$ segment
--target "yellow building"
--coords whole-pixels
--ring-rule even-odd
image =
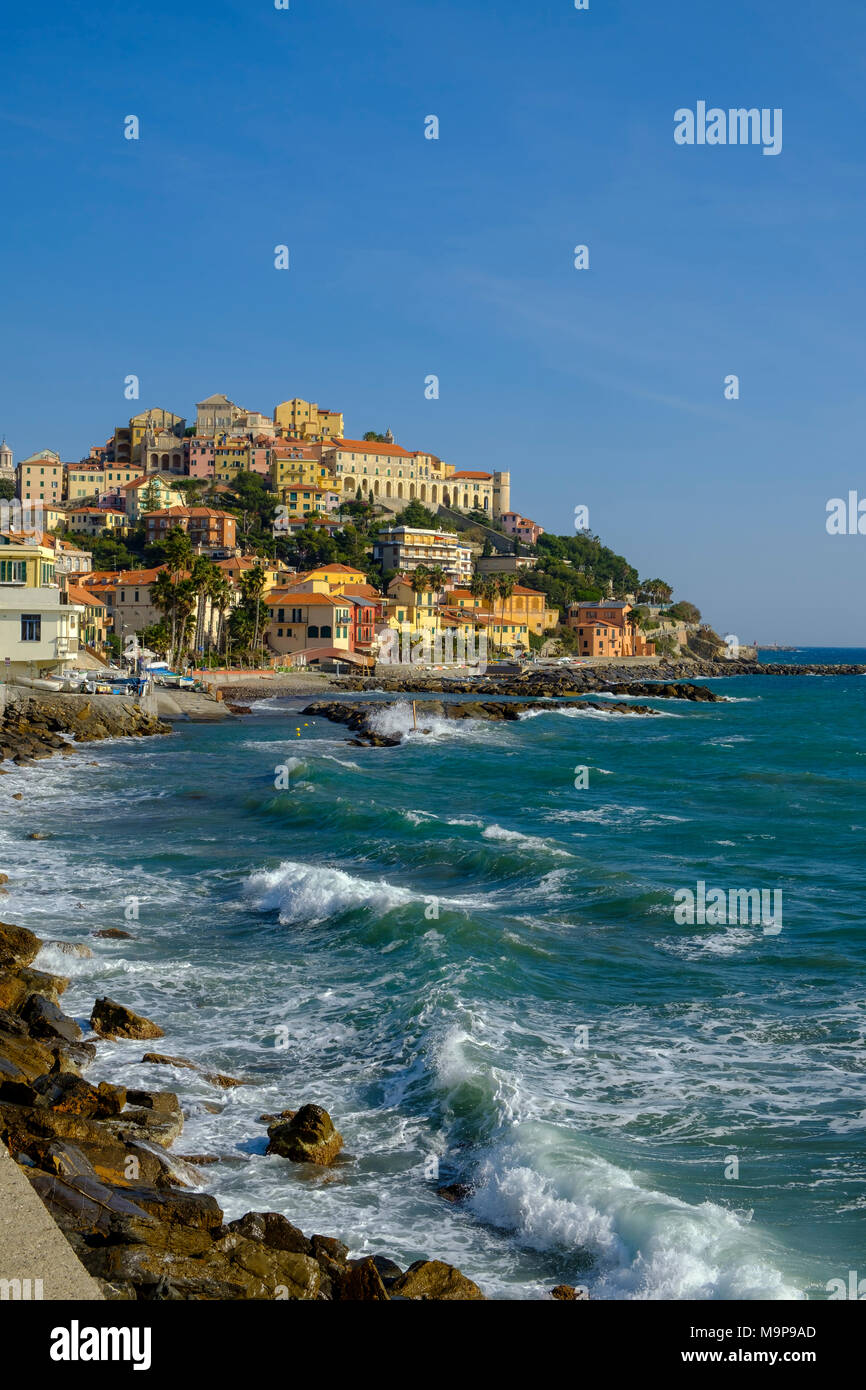
[[[115,532],[119,535],[125,534],[128,529],[128,520],[125,512],[112,508],[101,508],[90,506],[70,508],[66,515],[67,528],[73,533],[81,533],[93,537],[100,537],[104,530]]]
[[[287,510],[288,517],[295,518],[315,513],[326,515],[336,510],[339,503],[339,496],[333,489],[312,484],[289,484],[279,490],[281,503]]]
[[[56,580],[53,551],[48,546],[24,544],[0,535],[0,669],[8,676],[23,675],[38,676],[61,670],[77,657],[79,642],[79,625],[84,615],[84,606],[72,601]]]
[[[490,614],[494,622],[501,622],[507,625],[522,625],[537,636],[559,624],[559,611],[548,608],[546,597],[543,593],[516,584],[511,595],[504,600],[497,596],[491,601],[484,596],[474,596],[468,588],[451,588],[445,595],[444,606],[464,610],[472,608]]]
[[[240,589],[243,574],[258,564],[263,568],[265,577],[263,593],[267,594],[277,587],[286,588],[296,577],[278,564],[256,557],[244,556],[215,561],[216,567],[225,575],[236,590]]]
[[[91,649],[92,653],[101,657],[105,649],[108,629],[107,604],[94,592],[90,592],[87,588],[70,582],[67,590],[70,601],[83,607],[84,612],[79,620],[79,639],[81,644]]]
[[[330,469],[322,461],[317,451],[285,443],[273,445],[270,450],[270,466],[273,488],[282,494],[283,489],[300,486],[322,486],[330,482],[331,476]]]
[[[294,398],[276,405],[274,413],[274,423],[279,432],[289,438],[328,439],[341,436],[343,432],[343,416],[341,412],[333,412],[300,398]]]
[[[109,462],[104,465],[104,491],[109,492],[118,492],[142,475],[142,469],[136,464],[118,464]]]
[[[214,479],[219,482],[230,483],[236,478],[239,472],[249,470],[251,465],[251,445],[248,440],[236,439],[228,439],[223,442],[216,443],[214,450]]]
[[[351,653],[351,604],[341,604],[338,597],[314,592],[300,592],[293,590],[273,590],[266,599],[269,612],[267,639],[272,650],[281,655],[304,653],[308,661],[342,652]]]
[[[33,588],[55,584],[55,557],[53,549],[47,545],[35,545],[0,534],[0,584],[22,585]]]
[[[436,630],[439,618],[436,601],[436,594],[431,590],[416,594],[409,582],[396,577],[388,587],[388,602],[385,616],[389,626],[402,631],[408,626],[409,633],[418,634],[426,630],[432,632]]]
[[[293,588],[310,592],[328,593],[334,595],[342,594],[347,587],[367,586],[366,574],[362,571],[341,563],[334,563],[321,566],[307,572],[293,575],[291,581]]]
[[[76,464],[70,463],[66,470],[66,493],[69,501],[78,501],[90,497],[98,497],[104,489],[105,471],[104,466],[100,463],[89,461]]]

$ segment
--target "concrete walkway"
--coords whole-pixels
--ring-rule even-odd
[[[88,1273],[19,1167],[11,1158],[4,1144],[0,1141],[0,1300],[26,1297],[57,1301],[66,1300],[100,1300],[104,1297],[97,1283]]]

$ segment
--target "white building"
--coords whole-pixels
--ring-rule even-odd
[[[435,531],[423,528],[401,526],[381,531],[373,546],[373,557],[382,567],[383,573],[392,570],[401,573],[413,572],[419,565],[430,569],[439,565],[451,579],[469,582],[472,576],[472,553],[469,548],[459,545],[453,533]]]

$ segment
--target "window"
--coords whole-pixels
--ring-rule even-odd
[[[308,626],[308,636],[311,638],[319,638],[319,630],[318,626]]]
[[[0,560],[0,583],[22,582],[26,582],[26,562],[20,561]]]
[[[332,629],[330,625],[322,625],[320,631],[320,636],[323,638],[332,636]]]
[[[21,642],[32,641],[37,642],[41,640],[41,615],[37,614],[21,614]]]

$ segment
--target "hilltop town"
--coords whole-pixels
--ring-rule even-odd
[[[690,603],[672,603],[672,588],[661,580],[640,580],[636,570],[587,532],[557,537],[512,508],[509,472],[458,469],[435,454],[398,445],[390,430],[346,437],[343,414],[296,397],[279,403],[271,416],[247,410],[218,393],[198,402],[194,424],[162,407],[140,412],[75,462],[46,448],[17,461],[5,440],[0,447],[0,676],[39,678],[141,657],[163,659],[173,670],[231,667],[373,670],[378,660],[453,661],[455,652],[521,660],[539,656],[619,659],[683,653],[712,656],[722,645]]]

